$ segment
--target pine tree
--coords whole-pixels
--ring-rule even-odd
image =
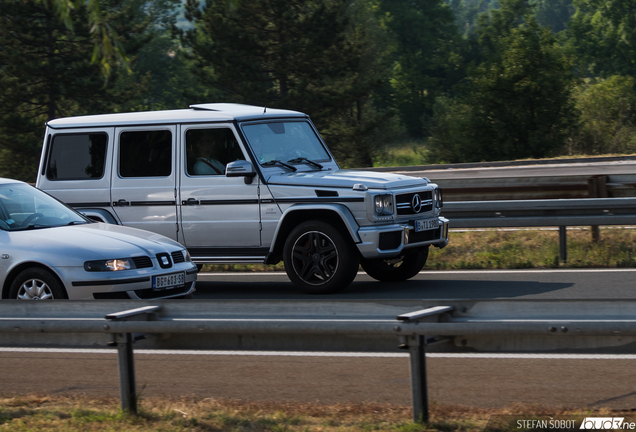
[[[229,0],[208,0],[202,8],[196,0],[188,0],[186,17],[195,23],[196,29],[187,33],[183,40],[191,47],[196,64],[196,73],[201,83],[216,93],[219,101],[242,103],[298,110],[310,114],[333,151],[341,155],[348,154],[352,165],[370,163],[370,149],[353,145],[365,139],[359,133],[371,133],[375,127],[366,111],[370,109],[367,97],[382,78],[369,73],[378,69],[375,65],[369,65],[365,38],[355,33],[364,30],[351,21],[356,3],[350,0],[253,0],[248,2]],[[382,61],[382,52],[375,59],[376,64]]]
[[[74,24],[72,32],[60,18],[49,1],[34,2],[30,0],[0,0],[0,175],[33,181],[38,162],[45,121],[58,117],[112,111],[122,99],[131,97],[132,86],[127,85],[117,91],[112,89],[118,77],[113,73],[107,87],[99,64],[91,62],[94,49],[86,17],[87,11],[81,8],[70,13]],[[123,34],[142,34],[147,24],[138,18],[135,22],[133,3],[122,0],[109,0],[102,5],[105,16],[110,20],[110,25]],[[128,47],[133,54],[144,41],[133,35],[127,39]]]

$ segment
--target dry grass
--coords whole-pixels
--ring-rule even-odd
[[[567,247],[568,259],[566,263],[559,263],[559,246],[558,229],[485,230],[450,231],[450,244],[442,250],[432,247],[426,270],[469,269],[557,268],[562,267],[573,268],[636,267],[636,229],[616,227],[600,229],[600,242],[593,242],[590,227],[570,227],[567,231]],[[284,271],[284,266],[280,263],[275,266],[253,265],[228,265],[204,266],[204,271]]]
[[[145,399],[140,404],[139,416],[122,414],[117,399],[68,396],[27,395],[19,397],[0,397],[0,431],[273,431],[403,431],[407,432],[426,431],[483,431],[490,420],[496,419],[495,426],[491,420],[489,430],[514,431],[510,416],[517,418],[557,417],[581,418],[585,416],[618,416],[617,412],[601,411],[570,410],[537,406],[512,405],[504,409],[483,409],[455,406],[432,405],[430,409],[431,421],[425,425],[411,422],[411,407],[383,404],[351,404],[325,405],[304,403],[252,402],[243,401],[187,398],[171,399]]]
[[[557,230],[540,230],[536,229],[518,230],[474,230],[462,232],[450,232],[450,244],[442,250],[431,248],[427,269],[483,269],[550,268],[566,267],[571,268],[599,268],[636,267],[636,230],[624,228],[601,228],[599,242],[592,241],[592,234],[590,227],[576,227],[567,229],[567,263],[559,263],[559,235]]]

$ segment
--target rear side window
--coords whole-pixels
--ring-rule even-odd
[[[170,131],[166,130],[158,130],[154,131],[134,131],[121,133],[119,145],[119,173],[121,177],[163,177],[170,176],[172,171],[172,135]]]
[[[47,165],[46,175],[49,180],[83,180],[98,179],[103,178],[108,138],[107,133],[82,133],[80,134],[59,134],[54,136],[49,149],[49,154]]]

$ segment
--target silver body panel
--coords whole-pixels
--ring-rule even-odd
[[[91,116],[52,120],[48,123],[45,147],[51,136],[97,130],[110,135],[106,158],[107,172],[101,179],[57,181],[46,177],[46,149],[42,155],[37,186],[99,220],[99,212],[108,211],[118,223],[148,229],[170,237],[187,247],[196,263],[245,263],[264,262],[280,248],[282,227],[289,221],[330,213],[340,220],[364,258],[389,258],[399,256],[406,249],[434,245],[443,248],[448,242],[448,220],[440,216],[441,199],[437,193],[437,186],[427,179],[394,174],[340,169],[306,115],[299,112],[230,104],[204,104],[195,106],[190,110],[182,110]],[[117,172],[118,131],[167,128],[173,131],[173,169],[170,177],[158,179],[123,179]],[[252,164],[254,177],[226,175],[192,176],[186,167],[188,147],[186,143],[187,130],[206,127],[230,129],[239,144],[242,158],[249,163],[241,166],[241,171]],[[278,163],[266,164],[255,146],[261,144],[250,137],[247,128],[278,121],[286,121],[313,130],[321,146],[319,166],[295,161],[290,168]],[[403,194],[419,194],[417,200],[431,201],[430,209],[398,215],[396,199]],[[374,217],[373,200],[377,194],[391,195],[395,211],[391,216]],[[75,191],[90,190],[92,184],[102,189],[107,182],[112,186],[108,202]],[[174,208],[156,206],[118,207],[116,202],[129,198],[138,202],[174,202]],[[436,220],[425,224],[432,232],[425,236],[414,234],[416,220]],[[292,148],[279,148],[280,154],[291,154],[280,161],[289,161],[306,153]],[[382,246],[380,238],[386,233],[392,233],[394,240],[390,247]]]

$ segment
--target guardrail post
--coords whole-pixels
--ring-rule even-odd
[[[567,263],[567,235],[566,226],[559,226],[559,259],[560,263]]]
[[[426,336],[418,334],[400,337],[401,341],[400,348],[409,348],[413,415],[414,422],[419,423],[427,423],[429,419],[425,348],[427,343]],[[405,314],[399,315],[396,320],[403,322],[439,321],[444,314],[452,312],[453,307],[449,306],[437,306]],[[432,337],[439,342],[443,342],[447,340],[436,337]],[[399,326],[395,329],[399,331]]]
[[[114,333],[112,342],[109,345],[116,345],[118,352],[118,359],[120,383],[121,405],[122,411],[132,414],[137,414],[136,382],[134,368],[133,344],[134,340],[132,333]],[[155,318],[155,313],[160,310],[160,306],[147,306],[130,310],[109,314],[104,317],[110,321],[122,321],[135,320],[140,321],[147,320],[151,320]]]
[[[136,384],[134,368],[133,348],[132,347],[133,339],[131,333],[114,335],[114,343],[117,347],[118,353],[118,358],[120,382],[121,406],[123,411],[133,414],[137,414]]]
[[[410,337],[409,346],[412,396],[413,414],[414,423],[428,423],[429,417],[427,383],[425,347],[425,336],[421,335],[415,335]]]
[[[604,175],[599,175],[597,176],[592,176],[588,181],[588,193],[591,198],[608,198],[607,186],[608,177]],[[600,241],[600,231],[598,225],[591,225],[592,241],[596,243]]]

